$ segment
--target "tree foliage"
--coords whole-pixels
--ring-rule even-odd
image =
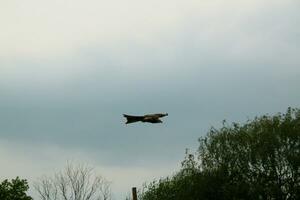
[[[26,194],[26,193],[29,188],[27,181],[23,179],[19,179],[19,177],[15,177],[17,178],[13,179],[10,181],[6,179],[0,183],[0,199],[3,200],[32,200],[32,198]]]
[[[244,124],[233,123],[232,125],[223,124],[223,127],[219,129],[211,128],[206,137],[198,139],[200,143],[198,151],[195,155],[187,153],[185,159],[182,163],[182,169],[174,176],[157,181],[147,185],[144,192],[142,192],[141,199],[146,200],[178,200],[183,199],[187,200],[214,199],[242,199],[283,200],[288,199],[292,200],[300,199],[300,110],[289,108],[285,114],[279,114],[272,116],[268,116],[256,117],[255,119]]]

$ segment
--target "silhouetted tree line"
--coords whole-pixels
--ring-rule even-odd
[[[187,152],[180,171],[171,177],[164,178],[146,185],[139,191],[139,200],[256,200],[300,200],[300,110],[288,108],[285,114],[277,114],[273,116],[266,116],[258,117],[243,124],[233,123],[228,126],[224,120],[223,126],[218,129],[212,127],[206,137],[200,138],[198,151],[194,154]],[[35,184],[35,188],[43,200],[76,199],[90,199],[111,200],[109,183],[101,177],[93,173],[93,169],[82,165],[68,165],[65,170],[52,177],[45,177]],[[26,193],[29,188],[27,180],[17,178],[0,182],[0,200],[33,200]]]
[[[220,129],[211,128],[206,137],[199,139],[199,149],[194,155],[187,152],[186,157],[182,163],[182,168],[178,173],[173,176],[155,181],[145,186],[140,193],[139,198],[143,200],[214,200],[212,199],[225,200],[296,200],[300,200],[300,110],[288,108],[285,114],[277,114],[273,116],[268,116],[256,117],[254,120],[248,121],[244,124],[233,123],[232,125],[227,125],[225,121]]]

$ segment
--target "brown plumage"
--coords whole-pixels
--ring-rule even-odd
[[[163,114],[159,113],[157,114],[150,114],[142,116],[135,116],[123,114],[123,115],[127,120],[126,124],[137,122],[141,122],[156,123],[162,123],[162,122],[159,118],[163,117],[168,116],[168,113]]]

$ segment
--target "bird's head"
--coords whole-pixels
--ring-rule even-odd
[[[163,117],[168,116],[168,113],[163,113],[158,115],[160,116],[158,117]]]

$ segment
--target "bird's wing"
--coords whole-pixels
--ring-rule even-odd
[[[156,114],[148,114],[143,116],[145,117],[143,118],[156,118],[160,117]]]

